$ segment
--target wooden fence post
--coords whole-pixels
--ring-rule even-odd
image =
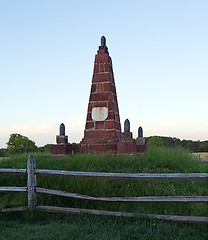
[[[27,163],[27,170],[28,178],[27,182],[28,200],[28,207],[31,211],[32,210],[36,207],[37,200],[36,199],[36,175],[34,173],[35,164],[35,160],[32,155],[29,155]]]

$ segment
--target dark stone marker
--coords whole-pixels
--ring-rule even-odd
[[[143,130],[141,126],[138,128],[138,137],[143,137]]]
[[[106,46],[106,39],[103,35],[101,38],[101,46]]]
[[[61,122],[60,129],[60,136],[65,136],[65,125],[62,123]]]
[[[130,122],[127,118],[124,123],[124,132],[130,132]]]

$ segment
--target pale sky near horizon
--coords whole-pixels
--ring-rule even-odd
[[[95,56],[102,36],[106,36],[109,53],[112,59],[117,92],[122,131],[125,118],[130,119],[133,136],[137,138],[137,130],[139,126],[143,126],[144,136],[167,136],[193,140],[208,140],[208,134],[208,0],[177,0],[173,1],[161,0],[130,0],[126,1],[118,0],[107,0],[103,1],[91,0],[84,1],[78,0],[74,1],[68,0],[5,1],[0,0],[0,126],[0,148],[5,147],[11,133],[19,133],[30,138],[39,146],[55,142],[55,138],[59,131],[59,126],[63,121],[70,142],[79,142],[83,138]]]

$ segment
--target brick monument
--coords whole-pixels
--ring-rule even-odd
[[[80,143],[81,144],[68,144],[68,138],[65,134],[65,128],[64,124],[60,124],[60,134],[56,136],[57,145],[52,145],[52,155],[68,155],[75,154],[80,152],[85,153],[91,153],[104,154],[108,153],[129,154],[137,154],[146,152],[147,148],[145,144],[145,139],[143,136],[143,129],[139,126],[138,132],[138,136],[135,140],[133,137],[132,132],[130,132],[130,121],[126,118],[124,125],[124,132],[121,132],[121,128],[118,104],[115,83],[111,58],[109,54],[104,35],[101,39],[101,45],[95,57],[91,89],[88,106],[86,122],[84,133],[84,137]]]
[[[81,152],[106,153],[117,153],[117,142],[119,142],[121,138],[121,129],[119,111],[114,77],[111,57],[109,55],[108,49],[106,45],[106,40],[104,36],[101,39],[101,46],[99,46],[96,57],[95,55],[94,70],[92,80],[91,90],[88,107],[86,123],[84,133],[84,137],[81,142]]]

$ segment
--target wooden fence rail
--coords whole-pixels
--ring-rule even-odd
[[[7,187],[0,187],[0,192],[27,192],[27,187],[9,187],[5,186]]]
[[[92,197],[90,196],[73,193],[64,192],[64,191],[46,189],[44,188],[36,188],[36,192],[39,193],[54,195],[77,199],[88,200],[94,201],[113,202],[174,202],[199,203],[203,203],[208,202],[208,197],[206,196],[155,196],[134,197]]]
[[[0,192],[28,192],[28,207],[23,207],[12,209],[8,209],[2,210],[2,212],[9,211],[22,211],[28,209],[36,209],[41,211],[56,212],[64,213],[63,212],[76,214],[81,213],[87,213],[95,215],[125,216],[138,216],[176,221],[199,222],[208,222],[208,217],[175,216],[157,215],[147,214],[125,213],[108,211],[81,209],[68,208],[44,206],[37,206],[37,201],[36,194],[47,194],[85,200],[109,202],[152,202],[197,203],[204,203],[208,202],[208,196],[154,196],[132,197],[95,197],[73,193],[64,192],[64,191],[41,188],[36,186],[36,175],[46,175],[88,178],[124,179],[135,180],[208,180],[208,173],[166,173],[168,174],[160,173],[156,174],[156,173],[151,174],[147,173],[112,173],[90,172],[83,172],[69,171],[55,170],[35,169],[35,159],[30,155],[27,162],[27,169],[0,169],[0,174],[24,175],[28,175],[27,187],[16,187],[0,186]]]
[[[113,173],[93,172],[87,172],[69,171],[55,170],[51,170],[35,169],[34,171],[36,175],[44,175],[63,176],[72,177],[93,178],[97,178],[118,179],[139,180],[207,180],[208,178],[208,174],[206,173]]]
[[[2,168],[4,169],[0,169],[0,174],[4,174],[17,175],[27,175],[27,169],[6,169]]]

